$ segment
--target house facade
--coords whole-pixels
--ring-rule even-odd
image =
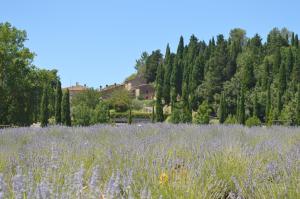
[[[106,99],[110,97],[113,92],[118,90],[125,89],[131,93],[136,99],[153,99],[155,94],[155,90],[153,85],[152,84],[148,84],[145,78],[141,76],[137,75],[136,77],[130,80],[125,81],[123,84],[119,84],[107,85],[104,88],[100,87],[100,92],[102,96],[103,99]]]

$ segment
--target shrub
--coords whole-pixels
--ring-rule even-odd
[[[254,126],[258,126],[261,125],[261,122],[259,118],[255,116],[253,116],[247,119],[245,125],[246,123],[246,126],[250,127]]]
[[[230,114],[226,119],[224,123],[225,124],[237,124],[238,122],[235,116]]]
[[[204,101],[199,107],[196,114],[195,115],[193,119],[193,123],[198,124],[209,124],[209,116],[210,112],[211,112],[207,101]]]

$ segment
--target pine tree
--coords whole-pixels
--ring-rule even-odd
[[[48,105],[49,101],[48,96],[48,89],[46,85],[45,85],[43,89],[43,94],[41,104],[41,112],[40,116],[41,126],[44,127],[48,125],[49,113]]]
[[[57,81],[56,93],[55,104],[55,116],[56,124],[61,124],[61,106],[62,96],[61,83],[58,79]]]
[[[219,110],[218,114],[219,118],[219,121],[221,124],[225,122],[227,116],[226,113],[226,104],[224,92],[221,94],[221,97],[219,106]]]
[[[71,122],[70,109],[70,100],[69,91],[67,88],[63,95],[62,102],[61,114],[62,124],[66,125],[67,126],[71,126]]]
[[[170,48],[168,43],[166,50],[164,62],[164,75],[163,92],[163,96],[165,103],[165,104],[169,104],[171,100],[170,97],[170,92],[171,88],[170,82],[172,70],[172,56],[170,52]]]
[[[162,100],[163,78],[163,70],[162,65],[159,65],[158,67],[156,79],[156,121],[158,122],[162,122],[164,121],[163,108],[162,104]]]

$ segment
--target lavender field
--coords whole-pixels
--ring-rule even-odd
[[[0,198],[60,198],[64,199],[73,198],[95,198],[99,199],[122,198],[180,198],[184,199],[193,198],[289,198],[293,199],[300,198],[300,128],[277,127],[265,128],[261,127],[253,128],[248,128],[240,126],[206,126],[155,124],[143,125],[106,126],[78,127],[71,128],[63,127],[4,129],[0,130]]]

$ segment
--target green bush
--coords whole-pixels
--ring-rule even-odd
[[[259,118],[255,116],[251,116],[253,117],[248,118],[245,123],[246,125],[246,126],[250,127],[254,126],[258,126],[261,125],[261,122]]]
[[[229,115],[226,119],[224,123],[225,124],[237,124],[238,122],[235,116],[233,115]]]
[[[132,111],[132,118],[140,118],[151,119],[151,117],[152,113],[144,112],[136,111]],[[111,110],[110,113],[111,118],[127,118],[128,116],[128,111],[126,112],[116,112],[115,110]]]
[[[211,111],[210,109],[207,101],[204,101],[199,107],[196,114],[195,115],[193,119],[193,123],[198,124],[209,124],[209,115]]]

